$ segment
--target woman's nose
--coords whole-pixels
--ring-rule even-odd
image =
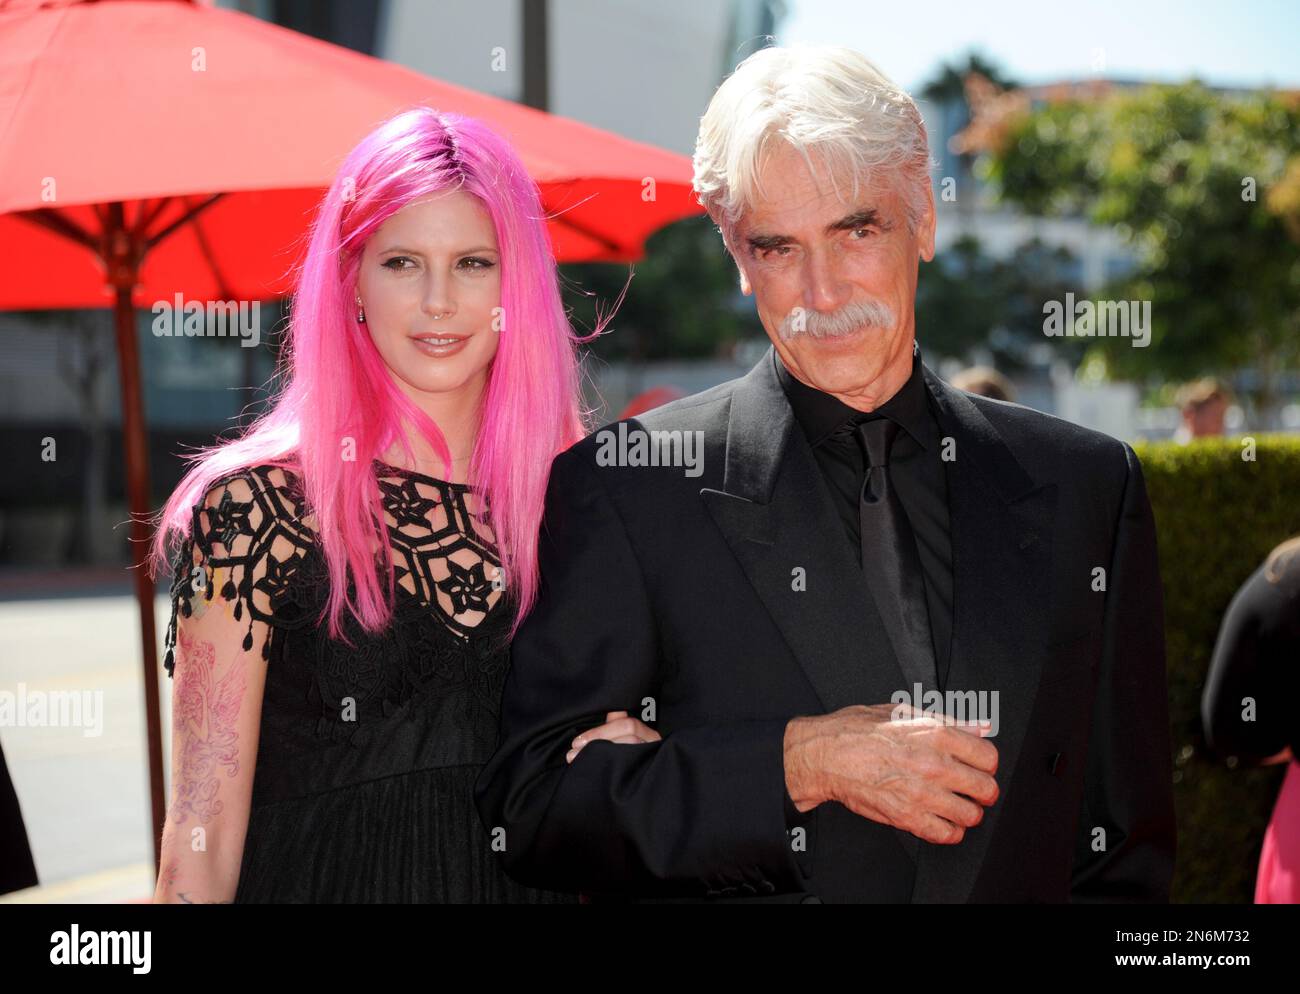
[[[450,280],[445,276],[434,274],[429,279],[423,301],[423,310],[431,316],[439,317],[454,313],[455,307],[450,288]]]

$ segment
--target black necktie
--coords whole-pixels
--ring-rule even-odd
[[[866,461],[867,470],[859,501],[860,540],[863,572],[904,673],[911,677],[923,676],[926,690],[937,685],[937,673],[921,563],[912,530],[889,472],[889,454],[900,426],[893,421],[884,417],[859,422],[855,431]]]

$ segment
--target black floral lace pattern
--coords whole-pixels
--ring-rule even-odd
[[[165,668],[173,675],[178,618],[192,616],[197,597],[211,603],[219,581],[223,600],[234,603],[234,619],[248,622],[243,648],[251,650],[255,622],[291,629],[305,623],[305,607],[293,582],[314,542],[313,534],[304,524],[303,500],[284,469],[260,466],[219,482],[192,511],[191,534],[178,551],[173,570],[172,596],[173,610],[166,636]],[[269,659],[271,639],[263,644],[262,656]]]
[[[329,575],[298,477],[289,468],[256,466],[219,482],[193,510],[192,533],[178,550],[172,587],[173,612],[166,636],[165,668],[173,674],[178,620],[192,615],[199,600],[211,602],[218,591],[240,624],[248,624],[242,647],[252,649],[255,625],[267,626],[261,655],[274,666],[286,639],[293,639],[294,653],[311,652],[306,700],[317,710],[316,735],[364,746],[379,721],[431,692],[454,699],[459,725],[489,737],[493,730],[508,658],[506,647],[509,613],[501,569],[483,501],[475,489],[376,462],[375,467],[396,588],[392,622],[381,633],[368,633],[345,611],[341,639],[330,638],[323,615],[329,599]]]

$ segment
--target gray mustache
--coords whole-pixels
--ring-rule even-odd
[[[784,318],[779,329],[780,338],[787,341],[800,335],[807,335],[814,338],[843,337],[862,327],[878,327],[891,326],[895,319],[892,308],[882,302],[867,301],[859,303],[852,303],[834,312],[828,313],[796,308]]]

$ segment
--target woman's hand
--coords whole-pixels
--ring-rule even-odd
[[[582,733],[573,740],[571,749],[566,755],[566,761],[571,763],[585,745],[597,739],[603,739],[617,743],[630,744],[661,741],[659,733],[638,719],[629,717],[626,711],[607,712],[606,723]]]

